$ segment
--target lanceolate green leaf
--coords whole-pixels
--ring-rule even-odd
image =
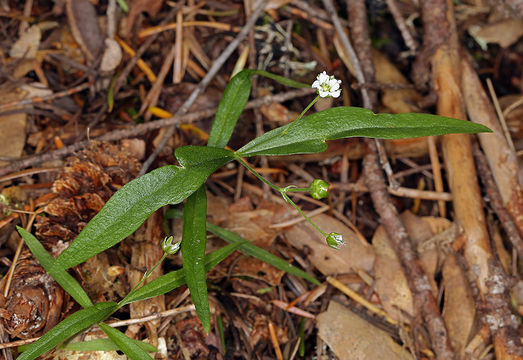
[[[119,305],[120,307],[130,303],[151,298],[160,295],[167,293],[176,288],[185,284],[185,274],[183,269],[171,272],[153,280],[142,287],[131,293],[122,300]],[[226,246],[209,254],[205,258],[205,271],[208,272],[215,266],[222,261],[243,244],[244,243],[234,243]]]
[[[97,304],[75,312],[43,335],[38,341],[33,344],[16,359],[19,360],[31,360],[54,348],[56,346],[70,337],[96,323],[102,321],[117,309],[118,304],[111,302]]]
[[[290,125],[283,126],[266,133],[250,142],[236,152],[237,156],[246,157],[257,155],[283,155],[320,152],[325,150],[327,146],[325,141],[357,136],[390,139],[406,138],[454,133],[465,133],[492,132],[488,127],[467,121],[427,114],[408,113],[402,114],[373,114],[370,110],[353,107],[337,107],[315,113],[300,120],[287,133],[282,134]]]
[[[55,260],[45,249],[35,236],[34,236],[23,228],[17,226],[18,231],[26,243],[33,254],[42,266],[61,287],[74,299],[83,307],[88,307],[93,305],[90,299],[77,280],[69,274],[66,270],[60,269],[55,269],[52,267],[55,261]]]
[[[244,70],[235,75],[230,81],[227,86],[218,107],[208,141],[208,146],[222,148],[226,146],[230,138],[238,120],[250,96],[252,81],[251,82],[252,71],[248,70]]]
[[[207,293],[206,274],[205,267],[206,229],[206,221],[207,203],[205,186],[203,185],[188,198],[184,208],[184,216],[182,242],[181,247],[185,277],[197,313],[202,323],[204,330],[209,334],[210,328],[210,311]]]
[[[61,349],[73,351],[113,351],[122,350],[114,342],[107,338],[108,339],[96,339],[84,341],[76,342],[72,342],[59,347]],[[139,340],[132,339],[130,340],[140,347],[145,351],[148,352],[157,352],[158,349],[148,343]]]
[[[141,360],[152,359],[141,347],[123,333],[122,332],[103,323],[100,323],[99,326],[116,345],[132,360]]]
[[[54,266],[64,269],[74,266],[114,245],[135,231],[147,218],[152,212],[165,205],[179,203],[189,196],[203,184],[207,177],[220,167],[231,160],[233,153],[227,150],[207,147],[185,146],[177,149],[175,153],[181,166],[164,166],[130,182],[115,193],[102,209],[86,226],[79,235],[57,259]]]
[[[245,107],[250,95],[252,83],[251,79],[253,75],[261,75],[272,79],[284,85],[292,87],[301,88],[310,87],[310,85],[291,80],[284,77],[261,70],[246,69],[241,71],[232,78],[228,84],[225,90],[217,110],[208,141],[208,146],[222,148],[226,146],[232,134],[238,120]]]

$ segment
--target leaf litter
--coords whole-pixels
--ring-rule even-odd
[[[179,12],[184,22],[209,21],[213,26],[185,25],[180,54],[175,54],[181,84],[171,84],[169,76],[149,104],[175,113],[222,51],[236,37],[233,29],[221,30],[217,23],[244,26],[245,5],[229,1],[177,4],[145,0],[131,2],[129,13],[109,14],[108,6],[87,1],[33,4],[22,18],[23,5],[2,7],[7,20],[1,30],[6,35],[0,57],[6,69],[0,73],[1,112],[0,117],[0,159],[3,168],[0,183],[6,210],[0,217],[1,274],[6,275],[18,241],[11,224],[30,225],[32,213],[37,212],[33,231],[45,247],[56,257],[120,186],[136,177],[141,164],[125,148],[142,160],[158,145],[162,130],[144,131],[129,138],[116,138],[115,145],[97,143],[74,150],[69,146],[155,119],[136,115],[151,88],[147,70],[158,75],[170,48],[174,46],[176,26],[143,39],[133,35],[151,27],[173,25]],[[128,336],[166,347],[156,358],[275,358],[280,352],[285,359],[327,357],[345,359],[434,357],[434,350],[420,320],[406,276],[372,206],[368,190],[362,187],[360,161],[366,149],[360,140],[331,141],[327,152],[310,156],[281,157],[257,164],[275,183],[305,186],[308,178],[324,178],[335,185],[352,182],[353,190],[332,190],[327,210],[313,218],[320,227],[342,233],[348,244],[337,251],[327,247],[306,222],[295,222],[285,227],[272,226],[296,219],[296,212],[232,166],[225,167],[208,181],[210,221],[236,233],[313,275],[324,284],[318,286],[237,252],[208,274],[212,326],[207,336],[193,311],[125,327]],[[432,293],[438,299],[456,358],[503,358],[498,334],[495,352],[479,313],[487,307],[470,272],[476,270],[462,248],[466,240],[452,211],[455,204],[443,204],[451,213],[443,218],[435,201],[392,198],[415,245]],[[240,48],[250,47],[249,67],[269,70],[310,84],[323,69],[350,84],[356,70],[321,4],[298,1],[270,2],[266,9],[263,26],[260,22]],[[473,71],[491,77],[516,150],[521,149],[521,128],[518,116],[521,108],[521,19],[505,5],[486,9],[467,2],[455,8],[462,43],[475,59]],[[9,286],[5,275],[0,282],[4,291],[0,313],[3,343],[39,336],[80,308],[42,269],[27,249],[22,251]],[[381,93],[381,112],[431,112],[435,100],[430,91],[416,86],[419,80],[408,72],[414,58],[409,58],[398,25],[424,39],[419,24],[381,15],[379,11],[393,11],[395,1],[387,1],[389,8],[372,3],[367,10],[374,25],[376,82],[367,85]],[[161,210],[120,245],[74,268],[73,272],[94,301],[118,301],[136,282],[136,277],[151,267],[163,235],[178,234],[179,222],[164,220]],[[435,186],[427,139],[385,140],[393,175],[402,186],[433,191]],[[294,120],[306,101],[298,97],[282,102],[275,100],[242,115],[230,145],[237,149],[256,134],[255,123],[265,131]],[[135,319],[192,303],[184,287],[117,312],[113,320]],[[210,118],[198,118],[192,129],[180,127],[159,154],[154,166],[174,163],[173,150],[182,145],[203,145],[211,125]],[[194,111],[215,106],[235,64],[233,60],[220,71],[209,88],[198,99]],[[393,327],[363,304],[347,297],[325,281],[331,275],[401,324]],[[122,54],[120,42],[107,31],[115,25],[122,41],[141,56],[141,67],[129,67],[132,56]],[[341,98],[332,104],[361,105],[357,84],[343,89]],[[261,79],[256,84],[259,97],[287,92],[286,88]],[[519,262],[503,258],[507,275],[520,282]],[[418,10],[416,2],[402,3],[400,18],[407,19]],[[168,272],[181,267],[180,259],[172,256],[161,271]],[[511,248],[503,232],[497,237],[499,253]],[[312,212],[321,204],[301,199],[300,207]],[[208,251],[223,246],[223,241],[209,235]],[[512,314],[521,314],[520,295],[515,291]],[[521,209],[504,199],[512,217],[520,215]],[[27,92],[27,86],[37,82],[44,93]],[[108,112],[107,97],[111,91],[115,102],[112,112]],[[490,217],[488,225],[494,230],[502,217]],[[503,326],[503,316],[491,318],[490,325]],[[489,94],[485,83],[477,83],[472,88]],[[4,350],[5,358],[16,358],[16,351]],[[344,2],[335,2],[346,21]],[[60,358],[63,350],[56,350],[46,358]],[[24,157],[35,160],[24,165],[15,160]],[[98,82],[99,70],[108,80]],[[122,73],[126,81],[115,86]],[[31,100],[23,105],[11,106],[25,99]],[[409,54],[423,58],[423,51]],[[508,175],[518,177],[517,168]],[[53,97],[70,88],[62,97]],[[218,323],[223,325],[223,338]]]

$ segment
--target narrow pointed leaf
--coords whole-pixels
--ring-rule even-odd
[[[250,95],[252,82],[251,79],[252,75],[252,71],[248,70],[243,70],[233,77],[228,84],[224,92],[218,107],[208,141],[208,146],[222,148],[226,146],[232,134],[238,120],[245,107]]]
[[[153,280],[142,287],[127,295],[119,304],[120,307],[130,303],[151,298],[157,296],[167,293],[178,287],[183,285],[186,283],[183,269],[173,271]],[[209,254],[205,258],[205,271],[208,272],[242,245],[244,243],[234,243],[219,249]]]
[[[245,107],[251,93],[252,79],[252,75],[260,75],[269,78],[289,87],[301,88],[310,87],[310,85],[302,83],[262,70],[244,69],[233,77],[228,84],[225,90],[217,110],[208,141],[208,146],[222,148],[226,146],[232,134],[238,120]]]
[[[210,311],[207,293],[207,289],[205,265],[206,229],[207,200],[204,184],[199,189],[188,198],[184,208],[184,216],[182,242],[181,247],[185,277],[190,293],[198,315],[206,332],[209,333],[210,329]]]
[[[52,349],[65,340],[81,331],[98,322],[102,321],[117,309],[117,303],[105,302],[81,310],[69,316],[46,333],[37,341],[29,346],[29,348],[20,355],[16,360],[31,360],[36,358],[46,352]]]
[[[152,357],[147,354],[142,348],[131,339],[122,332],[103,323],[100,323],[99,326],[114,343],[132,360],[144,360],[148,359],[152,360]]]
[[[113,341],[107,338],[108,339],[96,339],[65,344],[62,346],[60,346],[60,349],[72,351],[115,351],[122,350]],[[159,350],[152,345],[143,341],[132,339],[130,340],[147,352],[156,352]]]
[[[220,167],[231,160],[233,153],[227,150],[207,147],[191,146],[178,147],[175,153],[181,166],[175,166],[169,165],[155,170],[126,184],[112,196],[102,209],[86,226],[78,236],[57,259],[54,266],[66,269],[76,265],[116,244],[123,239],[131,234],[155,211],[163,205],[179,203],[189,196],[203,184],[207,177]]]
[[[390,139],[406,138],[435,135],[441,135],[453,133],[467,133],[492,132],[489,128],[479,124],[461,120],[428,114],[407,113],[403,114],[375,114],[366,109],[353,107],[338,107],[325,110],[306,117],[297,122],[287,133],[282,134],[290,125],[286,125],[266,133],[250,142],[236,152],[237,156],[246,157],[257,155],[284,155],[306,153],[314,153],[324,151],[327,147],[325,141],[357,136]]]
[[[266,77],[276,81],[284,85],[295,88],[311,88],[310,84],[303,83],[275,74],[262,70],[250,70],[254,74]]]
[[[24,240],[33,254],[42,266],[59,285],[74,299],[83,307],[85,308],[93,305],[87,294],[75,278],[69,274],[66,270],[52,268],[55,260],[46,250],[34,235],[17,225],[17,230]]]

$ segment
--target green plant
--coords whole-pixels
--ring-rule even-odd
[[[328,244],[337,249],[343,242],[341,235],[334,233],[327,234],[317,227],[286,194],[297,191],[310,192],[313,197],[325,198],[328,185],[320,180],[313,182],[309,188],[278,187],[254,171],[244,158],[259,155],[282,155],[324,152],[327,140],[358,136],[391,139],[455,133],[474,133],[491,131],[484,126],[460,120],[425,114],[375,114],[366,109],[350,107],[336,107],[302,118],[304,114],[319,97],[340,96],[339,81],[325,74],[320,74],[313,86],[318,89],[318,95],[294,122],[268,132],[235,151],[225,149],[250,95],[252,75],[261,75],[291,87],[310,87],[303,84],[261,70],[244,70],[233,77],[226,88],[216,114],[207,147],[183,146],[176,149],[175,154],[180,166],[169,165],[155,170],[128,183],[115,194],[62,254],[55,260],[48,254],[35,237],[22,228],[18,230],[38,260],[50,274],[84,309],[68,317],[25,350],[19,358],[23,360],[32,359],[60,344],[73,335],[94,324],[98,324],[116,348],[122,349],[131,359],[145,359],[150,358],[141,346],[117,330],[107,326],[101,322],[122,306],[162,294],[186,283],[206,333],[210,328],[210,314],[207,293],[206,272],[237,249],[318,284],[316,279],[262,249],[256,247],[237,235],[206,222],[206,196],[204,183],[212,173],[230,161],[237,161],[276,191],[324,235]],[[187,199],[183,214],[174,208],[168,216],[184,218],[182,245],[183,269],[166,274],[142,286],[137,286],[120,303],[100,303],[94,305],[76,280],[67,273],[68,269],[109,248],[131,234],[159,207],[181,203]],[[205,256],[206,236],[207,229],[232,244]],[[172,253],[179,247],[167,238],[163,245],[164,251]]]

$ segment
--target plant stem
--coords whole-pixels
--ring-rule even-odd
[[[295,203],[291,200],[287,194],[283,193],[281,193],[284,199],[294,207],[307,221],[325,237],[329,236],[317,226]]]
[[[285,134],[294,126],[296,122],[298,122],[309,109],[319,100],[320,96],[318,94],[315,99],[305,108],[297,118],[297,119],[292,122],[290,126],[283,131],[280,136]]]
[[[244,160],[239,156],[235,155],[236,160],[244,166],[255,176],[261,181],[280,193],[282,193],[282,188],[279,187],[273,184],[268,180],[267,180],[258,173]]]
[[[309,186],[309,188],[299,188],[287,187],[285,191],[286,192],[309,192],[311,190]]]
[[[324,236],[327,237],[328,235],[317,226],[290,198],[286,193],[288,192],[309,191],[311,188],[294,188],[288,187],[282,188],[275,185],[268,180],[263,177],[258,173],[245,161],[239,156],[235,154],[236,160],[244,166],[254,175],[260,180],[281,194],[285,201],[292,205],[308,222]]]
[[[145,272],[145,273],[142,278],[133,288],[127,295],[124,299],[124,300],[142,285],[146,279],[150,276],[159,265],[163,262],[167,255],[168,254],[164,252],[163,256],[162,257],[154,266],[151,270]]]

